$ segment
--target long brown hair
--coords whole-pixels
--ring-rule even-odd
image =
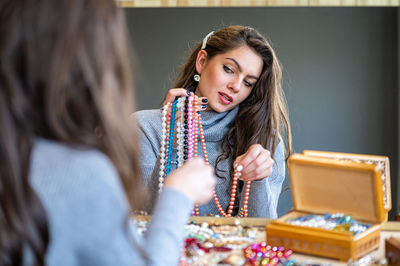
[[[207,53],[207,60],[211,60],[216,55],[225,53],[244,44],[251,48],[263,58],[263,67],[262,72],[251,93],[239,106],[238,114],[235,119],[234,124],[229,130],[225,136],[222,143],[222,154],[217,158],[215,169],[217,170],[218,163],[225,159],[229,158],[232,162],[238,156],[246,152],[252,144],[260,144],[264,147],[268,148],[273,156],[281,137],[285,144],[286,150],[285,154],[287,159],[291,153],[292,149],[290,125],[286,102],[281,84],[282,73],[280,64],[276,55],[272,47],[266,39],[257,31],[251,27],[241,26],[228,26],[217,31],[208,39],[205,49]],[[186,63],[181,67],[175,87],[190,87],[195,86],[192,75],[196,74],[195,64],[198,52],[200,51],[202,43],[200,41],[194,48]]]
[[[62,142],[68,145],[98,149],[105,153],[114,164],[121,177],[127,195],[132,207],[136,206],[142,188],[135,146],[136,134],[130,116],[134,109],[133,104],[132,86],[125,28],[122,14],[113,0],[3,0],[0,4],[0,126],[0,220],[0,265],[21,265],[27,248],[32,252],[34,264],[43,265],[49,238],[47,221],[45,211],[38,197],[29,184],[29,167],[32,148],[36,137],[40,137]]]

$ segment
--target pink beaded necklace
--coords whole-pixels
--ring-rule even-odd
[[[185,128],[186,130],[182,129],[187,137],[187,155],[185,159],[189,160],[194,157],[197,157],[198,133],[199,132],[202,149],[206,164],[209,164],[205,143],[204,134],[200,112],[197,107],[198,97],[193,95],[184,98],[187,103],[187,113],[185,122],[181,121],[181,123],[185,123]],[[160,152],[160,166],[159,189],[160,193],[164,182],[163,181],[166,176],[165,161],[166,157],[168,161],[168,151],[173,148],[168,145],[169,139],[168,135],[169,135],[171,119],[176,119],[170,116],[172,111],[166,112],[172,105],[172,103],[168,103],[163,107],[162,126],[162,138]],[[225,217],[231,217],[236,195],[238,178],[243,167],[239,166],[234,168],[233,180],[231,194],[227,212],[224,211],[214,189],[213,194],[213,198],[221,215]],[[242,213],[243,217],[248,217],[248,212],[247,207],[251,184],[251,181],[247,181],[246,184],[244,201]],[[193,215],[199,216],[199,207],[196,203]],[[177,141],[179,151],[184,149],[178,145],[182,145],[182,142]],[[178,101],[183,102],[184,100],[180,100]],[[181,113],[183,108],[181,108]]]

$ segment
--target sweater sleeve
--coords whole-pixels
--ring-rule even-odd
[[[270,177],[268,177],[266,181],[267,190],[271,195],[271,201],[269,206],[270,210],[270,218],[277,218],[277,211],[278,201],[280,194],[282,190],[282,185],[284,181],[286,173],[286,167],[285,158],[284,145],[282,139],[277,146],[274,156],[275,160],[273,167],[273,171]]]
[[[134,114],[134,118],[137,122],[139,130],[139,140],[140,152],[139,163],[141,168],[141,172],[150,194],[149,199],[146,205],[146,212],[152,213],[158,197],[158,183],[160,164],[159,148],[160,144],[161,120],[161,115],[159,110],[146,110],[142,111],[139,111]]]
[[[193,202],[183,194],[174,189],[168,188],[164,188],[163,192],[162,192],[155,208],[150,226],[145,235],[145,243],[143,246],[145,248],[149,265],[178,265],[179,259],[181,253],[182,245],[184,241],[184,227],[188,220],[193,206]]]
[[[157,161],[158,155],[157,140],[156,136],[149,131],[150,118],[146,119],[146,117],[141,117],[140,113],[135,115],[138,122],[139,132],[139,137],[140,155],[139,160],[141,168],[142,174],[146,183],[150,181],[152,176],[155,175],[154,171],[154,167]]]
[[[31,169],[31,182],[45,209],[49,227],[50,241],[46,257],[46,265],[53,266],[63,266],[94,265],[98,266],[119,265],[177,265],[184,234],[184,225],[187,221],[193,204],[186,196],[178,191],[166,188],[161,195],[148,232],[144,237],[140,236],[130,214],[129,204],[117,171],[109,159],[100,152],[92,150],[76,150],[55,144],[49,144],[47,142],[35,149]]]
[[[187,223],[193,204],[185,195],[173,189],[165,188],[159,199],[152,218],[149,228],[143,238],[139,236],[135,226],[132,224],[132,220],[128,215],[128,205],[121,187],[117,193],[108,193],[104,190],[103,197],[95,202],[94,210],[98,226],[92,238],[86,238],[82,251],[88,251],[86,256],[91,255],[88,261],[97,263],[85,263],[81,265],[177,265],[179,261],[182,246],[184,238],[184,225]],[[128,230],[127,222],[129,223],[132,230]],[[118,175],[113,177],[118,180]],[[93,224],[97,223],[93,220]]]

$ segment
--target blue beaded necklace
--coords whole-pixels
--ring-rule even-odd
[[[168,175],[171,169],[172,154],[174,137],[175,119],[177,103],[177,100],[175,99],[172,106],[171,113],[170,130],[167,156],[167,160],[165,176]]]

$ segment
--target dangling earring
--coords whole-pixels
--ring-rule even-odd
[[[196,82],[199,82],[200,80],[200,75],[199,74],[195,74],[194,77],[193,77]]]

